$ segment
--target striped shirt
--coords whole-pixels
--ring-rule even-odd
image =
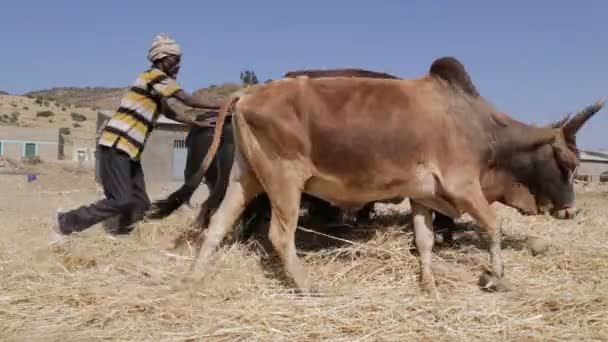
[[[175,80],[169,77],[161,70],[153,68],[141,73],[136,81],[123,97],[119,107],[102,131],[99,141],[99,145],[111,147],[116,146],[116,148],[125,152],[134,160],[139,160],[143,151],[146,142],[160,113],[160,97],[169,97],[181,89],[177,84]]]

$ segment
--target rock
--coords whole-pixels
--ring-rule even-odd
[[[542,239],[537,237],[529,237],[527,243],[527,247],[533,256],[541,255],[545,253],[548,249],[548,243]]]

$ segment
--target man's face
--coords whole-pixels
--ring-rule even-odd
[[[161,65],[163,69],[163,71],[176,80],[181,66],[181,57],[179,56],[172,55],[167,57],[166,57],[161,61]]]

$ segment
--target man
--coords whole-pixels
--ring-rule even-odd
[[[120,234],[130,233],[133,224],[142,219],[150,204],[146,191],[143,172],[140,160],[145,144],[161,112],[170,118],[188,125],[198,127],[203,125],[180,113],[174,106],[177,100],[190,107],[209,109],[218,109],[183,91],[177,84],[175,79],[179,71],[182,53],[179,45],[165,34],[160,34],[155,37],[147,57],[152,64],[150,69],[140,74],[135,82],[122,99],[118,109],[102,131],[98,144],[98,153],[101,181],[106,198],[87,206],[82,206],[74,210],[63,213],[58,212],[53,230],[53,239],[59,239],[66,235],[84,230],[100,222],[116,217],[119,225],[113,233]]]

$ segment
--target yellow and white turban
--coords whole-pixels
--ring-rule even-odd
[[[150,62],[154,62],[165,57],[170,55],[174,55],[181,56],[182,52],[180,46],[172,39],[165,33],[162,33],[157,35],[154,39],[151,47],[148,52],[148,58]]]

